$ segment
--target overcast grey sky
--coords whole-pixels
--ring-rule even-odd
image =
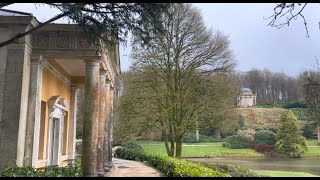
[[[306,7],[304,11],[304,15],[307,20],[310,38],[306,38],[306,32],[301,18],[293,22],[288,26],[279,29],[267,26],[270,20],[263,19],[273,14],[274,3],[211,3],[207,4],[203,3],[196,3],[195,6],[201,9],[204,19],[208,27],[220,30],[229,35],[231,46],[237,60],[238,65],[236,69],[242,71],[246,71],[256,67],[260,69],[267,68],[273,71],[286,73],[294,76],[299,74],[302,70],[310,69],[315,62],[315,56],[320,57],[320,32],[319,25],[320,17],[319,4],[311,4]],[[17,3],[5,8],[9,9],[33,13],[34,16],[40,21],[44,21],[58,13],[59,10],[51,9],[47,6],[41,6],[37,8],[33,3]],[[131,48],[129,43],[129,46],[120,48],[121,67],[122,71],[128,70],[131,63],[129,57]],[[54,23],[68,23],[67,19],[60,19]]]

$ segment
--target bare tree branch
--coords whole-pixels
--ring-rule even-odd
[[[299,16],[303,19],[305,28],[306,30],[306,37],[309,38],[309,33],[306,20],[304,16],[302,14],[303,10],[304,10],[308,3],[304,3],[304,4],[298,12],[294,12],[295,8],[295,7],[303,5],[300,3],[280,3],[282,4],[277,4],[275,8],[274,9],[274,14],[264,19],[268,19],[272,18],[272,19],[268,24],[268,26],[275,27],[279,29],[286,25],[288,25],[289,26],[292,19],[297,20],[297,19]],[[278,19],[283,17],[288,14],[290,14],[288,18],[287,16],[285,21],[281,23],[277,23],[277,21]],[[319,25],[320,27],[320,23],[319,21]]]
[[[70,12],[65,12],[60,14],[59,14],[45,22],[40,24],[37,26],[23,33],[19,33],[15,36],[7,40],[0,43],[0,48],[12,43],[16,40],[29,34],[36,30],[37,30],[52,22],[70,14]]]
[[[0,8],[2,8],[9,5],[13,4],[15,3],[0,3]]]

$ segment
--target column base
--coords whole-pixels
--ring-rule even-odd
[[[104,170],[105,172],[109,172],[113,167],[114,169],[114,167],[113,163],[109,163],[104,165]]]
[[[98,177],[98,175],[96,174],[92,175],[87,175],[83,177]]]
[[[101,170],[97,172],[97,176],[100,177],[104,177],[105,171],[103,170]]]

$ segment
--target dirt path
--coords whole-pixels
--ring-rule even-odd
[[[115,158],[113,158],[113,163],[115,167],[110,173],[108,176],[109,177],[161,177],[161,173],[159,171],[152,167],[148,166],[141,162],[134,161],[121,159]]]

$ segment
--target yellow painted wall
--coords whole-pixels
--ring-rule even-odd
[[[47,68],[43,67],[42,74],[42,88],[41,101],[45,102],[48,103],[47,102],[52,96],[59,95],[63,98],[65,98],[69,106],[70,104],[70,87],[55,75],[48,70]],[[48,131],[49,123],[48,112],[48,108],[46,103],[45,126],[44,124],[45,129],[44,134],[44,142],[43,147],[44,155],[44,159],[47,159],[47,149],[48,143],[47,145],[48,137]],[[42,167],[46,165],[46,163],[38,163],[38,167]],[[64,133],[64,136],[68,136],[69,132],[68,131]],[[69,121],[69,115],[70,113],[67,113],[67,121]],[[64,123],[68,125],[70,124],[68,123]],[[68,145],[68,142],[66,142],[66,145]],[[67,129],[69,130],[69,126]],[[69,112],[69,108],[68,111]]]

